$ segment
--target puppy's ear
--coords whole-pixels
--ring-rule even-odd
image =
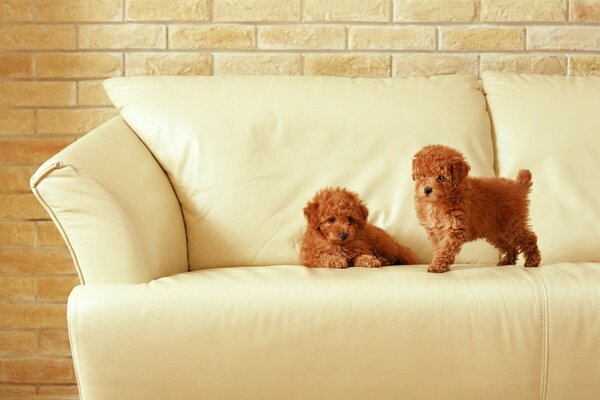
[[[364,204],[360,204],[359,209],[362,216],[365,221],[367,220],[369,214],[369,210],[368,209]]]
[[[313,201],[307,204],[303,211],[306,218],[308,222],[309,227],[312,229],[317,229],[319,225],[319,213],[318,215],[319,207],[319,202]]]
[[[450,172],[454,183],[458,183],[462,182],[467,175],[470,169],[469,164],[461,157],[454,157],[450,163]]]

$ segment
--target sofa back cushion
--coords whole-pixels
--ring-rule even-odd
[[[497,169],[500,176],[514,178],[520,168],[530,169],[533,177],[530,212],[532,226],[537,235],[543,263],[590,261],[600,262],[600,198],[599,194],[600,176],[600,77],[566,77],[510,74],[493,72],[483,74],[483,83],[494,128],[497,156]]]
[[[431,248],[415,216],[411,175],[411,158],[424,144],[441,143],[460,148],[470,160],[474,174],[493,176],[493,150],[488,117],[482,92],[476,78],[462,75],[428,78],[396,79],[362,79],[319,77],[138,77],[109,79],[105,84],[109,95],[125,120],[145,143],[168,174],[182,207],[186,228],[191,269],[228,266],[298,264],[300,243],[305,225],[302,209],[317,190],[326,186],[343,186],[359,193],[371,210],[369,221],[387,230],[402,243],[414,249],[423,264],[431,261]],[[457,262],[494,263],[498,255],[488,244],[467,245]]]

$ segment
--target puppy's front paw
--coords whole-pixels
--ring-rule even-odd
[[[448,266],[444,265],[435,265],[433,264],[428,267],[428,272],[433,273],[442,273],[447,272],[451,269]]]
[[[357,267],[376,268],[381,267],[381,262],[375,257],[371,255],[362,255],[358,257],[357,257],[354,263],[355,266]]]
[[[337,256],[327,256],[322,258],[323,267],[329,268],[333,268],[342,269],[349,267],[347,262],[344,258]]]

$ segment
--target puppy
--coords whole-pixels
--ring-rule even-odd
[[[412,164],[412,178],[415,182],[415,205],[418,218],[424,228],[433,247],[433,259],[427,271],[440,273],[448,271],[464,243],[482,238],[497,248],[502,256],[498,265],[515,265],[518,253],[523,253],[525,258],[525,267],[536,267],[540,264],[541,258],[537,243],[537,237],[528,225],[528,197],[532,184],[532,177],[529,170],[520,170],[515,181],[502,178],[481,178],[467,177],[470,167],[461,153],[449,147],[438,145],[433,145],[425,147],[415,154]]]
[[[318,192],[303,210],[308,223],[303,239],[301,249],[301,264],[311,267],[344,268],[351,266],[371,268],[394,264],[415,264],[415,257],[411,250],[399,244],[383,230],[367,222],[368,210],[357,194],[342,188],[327,188]]]

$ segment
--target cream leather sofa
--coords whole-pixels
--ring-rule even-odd
[[[405,79],[358,79],[323,77],[158,77],[114,78],[104,84],[120,114],[47,161],[31,179],[32,189],[59,228],[72,253],[82,283],[69,297],[68,316],[73,358],[82,399],[462,399],[552,399],[579,400],[600,398],[600,79],[531,76],[487,72],[480,81],[468,75]],[[410,157],[424,145],[439,142],[463,150],[475,175],[515,177],[519,167],[532,170],[531,222],[538,235],[543,258],[540,268],[496,267],[498,253],[485,242],[466,245],[451,273],[426,273],[432,251],[414,213]],[[371,209],[370,220],[416,251],[422,265],[340,270],[310,269],[297,265],[304,222],[302,208],[318,188],[338,184],[359,192]]]

